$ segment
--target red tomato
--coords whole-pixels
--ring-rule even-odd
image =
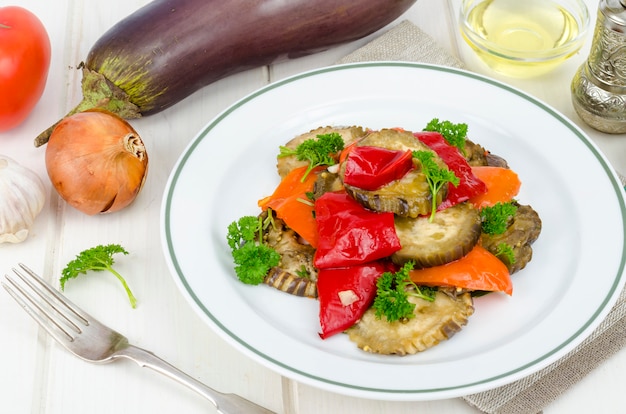
[[[0,7],[0,89],[2,96],[0,100],[0,132],[8,130],[17,126],[23,122],[31,112],[43,94],[49,69],[51,54],[51,47],[49,38],[45,28],[39,19],[29,11],[23,8],[15,6]]]

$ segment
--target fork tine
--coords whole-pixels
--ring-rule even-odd
[[[4,288],[33,319],[51,335],[61,343],[72,342],[75,337],[71,332],[79,333],[83,332],[78,324],[88,325],[88,316],[73,304],[64,298],[39,276],[26,266],[20,263],[19,266],[29,275],[27,276],[13,267],[13,272],[30,288],[30,292],[19,284],[12,278],[5,274],[5,278],[10,284],[2,283]],[[68,313],[77,318],[78,325],[71,319]],[[58,317],[54,316],[51,312],[52,310]]]
[[[73,336],[62,326],[54,320],[51,319],[38,303],[37,303],[11,278],[7,275],[5,275],[6,280],[12,285],[10,286],[4,283],[3,286],[7,291],[30,316],[51,335],[56,338],[59,334],[59,331],[64,335],[66,341],[73,341]],[[59,330],[57,331],[55,331],[49,326],[51,322]],[[45,318],[40,315],[45,315]]]
[[[88,325],[91,318],[87,313],[74,304],[66,297],[61,294],[42,278],[24,264],[19,263],[20,267],[31,276],[32,280],[36,281],[43,288],[71,313],[79,319],[83,324]],[[12,270],[19,275],[25,282],[35,289],[32,283],[24,276],[14,269]],[[45,299],[45,295],[40,293],[40,296]]]

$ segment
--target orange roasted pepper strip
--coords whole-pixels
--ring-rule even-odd
[[[481,208],[487,206],[492,206],[499,202],[506,203],[512,200],[518,193],[521,186],[521,182],[518,176],[513,170],[506,168],[490,166],[475,166],[471,168],[475,176],[486,184],[487,188],[487,192],[473,197],[467,200],[477,208]]]
[[[358,141],[353,141],[342,150],[339,156],[339,163],[343,163],[346,159],[350,153],[356,146]]]
[[[317,177],[316,172],[322,168],[315,168],[309,173],[304,181],[301,180],[307,168],[308,167],[304,166],[293,170],[286,176],[282,180],[277,187],[272,195],[264,198],[258,201],[258,204],[264,212],[268,207],[274,210],[278,218],[282,219],[286,225],[296,232],[305,240],[314,247],[317,247],[318,238],[317,225],[313,213],[314,208],[312,203],[307,197],[306,192],[313,192],[313,187]]]
[[[415,284],[434,287],[438,286],[453,287],[482,291],[501,291],[511,295],[513,289],[509,271],[504,263],[482,246],[476,245],[467,255],[460,259],[443,265],[429,268],[411,270],[409,274],[411,279]]]

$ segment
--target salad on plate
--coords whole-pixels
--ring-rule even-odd
[[[297,136],[278,149],[276,168],[280,181],[274,192],[258,201],[259,215],[236,218],[227,228],[227,240],[232,252],[235,274],[243,283],[268,285],[284,292],[319,301],[320,340],[344,333],[362,350],[385,355],[405,355],[420,352],[450,338],[466,324],[474,311],[473,297],[486,294],[513,294],[512,274],[522,270],[532,258],[532,245],[541,232],[541,218],[531,206],[520,203],[516,198],[522,182],[505,160],[467,138],[468,126],[434,118],[420,131],[409,131],[399,128],[372,130],[362,127],[321,127]]]

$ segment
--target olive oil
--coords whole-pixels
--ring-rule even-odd
[[[580,38],[582,20],[562,6],[549,0],[487,0],[480,2],[467,14],[464,24],[468,27],[462,31],[468,42],[485,62],[496,71],[515,76],[531,76],[551,69],[569,57],[581,47],[582,39],[572,48],[570,43]]]

